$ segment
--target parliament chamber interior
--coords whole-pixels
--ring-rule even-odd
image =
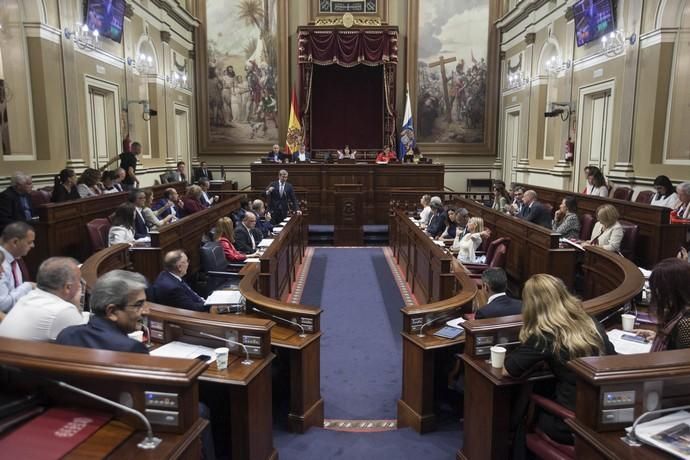
[[[690,251],[690,0],[0,0],[0,457],[23,459],[227,459],[231,460],[414,459],[641,459],[690,458]]]

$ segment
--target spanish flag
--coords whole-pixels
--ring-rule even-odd
[[[295,88],[292,88],[291,107],[287,132],[286,147],[286,153],[293,154],[298,151],[302,141],[302,130],[298,115],[299,111],[298,110]]]

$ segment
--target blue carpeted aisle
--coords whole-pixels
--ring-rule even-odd
[[[302,298],[302,303],[322,306],[321,373],[321,390],[325,403],[325,418],[332,419],[375,420],[396,418],[396,406],[401,390],[401,342],[402,316],[399,310],[404,303],[381,248],[316,248],[312,260]],[[460,432],[457,420],[450,419],[448,424],[441,421],[437,432],[421,436],[409,429],[375,433],[350,433],[311,428],[305,435],[294,435],[286,432],[278,425],[274,434],[281,459],[375,459],[383,457],[399,459],[453,459],[460,442]]]

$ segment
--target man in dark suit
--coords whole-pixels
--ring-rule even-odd
[[[145,193],[141,190],[137,189],[133,189],[129,192],[128,201],[135,205],[134,232],[135,239],[145,238],[149,236],[149,230],[142,212],[146,202]]]
[[[146,278],[138,273],[122,270],[113,270],[100,277],[91,291],[90,304],[92,315],[87,324],[67,327],[61,331],[56,340],[58,344],[115,351],[149,354],[148,348],[141,342],[130,338],[127,334],[141,329],[142,315],[148,313],[145,290],[147,286]],[[202,447],[202,458],[215,458],[215,452],[212,431],[210,425],[201,433]],[[210,412],[207,405],[199,402],[199,416],[210,421]]]
[[[195,181],[199,181],[200,179],[205,177],[205,178],[209,180],[213,180],[213,176],[212,171],[207,168],[207,164],[204,160],[200,163],[200,167],[195,170]]]
[[[174,188],[167,188],[164,192],[162,198],[155,203],[152,207],[153,210],[157,210],[163,208],[167,208],[158,216],[161,220],[171,214],[177,218],[182,218],[184,213],[183,211],[184,203],[179,197],[177,190]]]
[[[299,214],[301,213],[292,185],[287,181],[289,173],[285,170],[280,170],[279,175],[279,180],[271,182],[265,193],[270,199],[269,208],[272,218],[273,224],[277,224],[283,221],[288,214],[289,209]]]
[[[284,162],[284,160],[288,159],[288,162],[290,157],[280,151],[280,147],[278,144],[274,144],[271,151],[267,153],[266,159],[272,162],[280,163]]]
[[[446,214],[443,208],[443,203],[440,197],[435,196],[431,198],[430,205],[433,212],[431,219],[426,229],[426,233],[433,238],[441,236],[445,229]]]
[[[514,299],[507,296],[505,292],[507,287],[507,277],[505,271],[501,268],[489,268],[483,272],[481,279],[484,288],[488,295],[488,303],[477,311],[475,315],[476,319],[490,318],[504,316],[521,314],[522,304],[520,300]]]
[[[528,190],[524,192],[522,209],[518,215],[520,218],[547,228],[551,229],[552,217],[547,209],[544,205],[537,201],[537,193],[533,190]]]
[[[169,252],[165,255],[163,265],[164,269],[154,282],[149,290],[150,296],[155,302],[173,307],[197,311],[209,311],[205,304],[205,299],[201,297],[195,292],[191,288],[183,279],[187,272],[189,265],[189,261],[187,255],[181,250],[174,250]]]
[[[126,335],[140,329],[142,315],[148,313],[145,291],[147,284],[144,276],[138,273],[122,270],[113,270],[100,277],[90,292],[90,305],[92,316],[87,324],[67,327],[58,334],[55,342],[59,344],[123,352],[148,353],[148,350],[144,344],[131,338]]]
[[[30,194],[32,190],[32,177],[21,172],[16,172],[12,177],[10,186],[0,194],[0,234],[6,225],[18,221],[30,222],[35,215],[34,211],[32,207]]]
[[[234,229],[235,247],[237,250],[245,254],[251,254],[257,251],[257,246],[262,239],[263,238],[260,230],[256,228],[257,221],[257,217],[255,213],[251,211],[246,211],[241,223]]]

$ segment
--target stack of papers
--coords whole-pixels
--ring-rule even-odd
[[[561,238],[560,237],[559,242],[568,244],[580,250],[584,251],[584,247],[579,243],[565,238]]]
[[[652,272],[651,270],[648,270],[641,267],[638,267],[638,268],[643,275],[646,280],[648,280]]]
[[[686,459],[690,459],[690,413],[686,411],[679,411],[669,415],[647,422],[638,424],[635,433],[637,438],[645,443],[658,448],[679,458]],[[625,429],[629,432],[631,427]]]
[[[252,257],[245,259],[244,263],[256,263],[260,262],[260,258],[256,257]]]
[[[273,227],[272,231],[275,233],[280,233],[283,229],[285,227],[281,226],[275,226],[277,227]]]
[[[270,238],[265,238],[260,241],[260,243],[256,246],[260,248],[265,248],[270,246],[273,243],[274,239]]]
[[[204,305],[232,305],[241,304],[243,297],[239,290],[215,290],[206,300]]]
[[[199,345],[190,344],[177,341],[173,341],[151,351],[150,354],[154,356],[191,359],[196,359],[198,356],[205,355],[211,358],[206,362],[210,364],[216,360],[215,350],[211,348]]]

